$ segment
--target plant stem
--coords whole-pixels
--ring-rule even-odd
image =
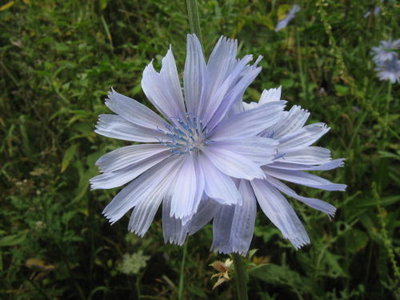
[[[185,264],[187,253],[187,244],[186,242],[183,246],[183,254],[181,264],[180,275],[178,291],[178,298],[179,300],[183,300],[184,288],[184,278]]]
[[[384,134],[384,138],[386,138],[387,133],[389,126],[389,117],[390,103],[392,96],[391,98],[392,84],[391,82],[388,82],[388,87],[386,99],[386,106],[385,123]]]
[[[200,25],[197,5],[197,1],[195,0],[186,0],[188,15],[189,22],[190,28],[190,32],[195,34],[198,38],[200,42],[202,42]]]
[[[247,287],[247,273],[246,269],[242,256],[236,253],[233,253],[232,256],[233,256],[233,260],[235,271],[235,279],[237,290],[237,299],[240,300],[248,300]]]

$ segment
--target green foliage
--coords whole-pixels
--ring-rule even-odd
[[[184,65],[185,37],[189,27],[186,15],[185,1],[152,0],[146,1],[23,0],[0,3],[0,191],[2,196],[0,214],[0,299],[177,299],[179,278],[184,276],[184,299],[230,299],[235,292],[230,283],[224,283],[212,291],[213,282],[210,278],[214,271],[208,264],[227,258],[209,252],[212,232],[209,226],[189,239],[185,270],[181,275],[182,247],[164,244],[159,217],[143,240],[127,233],[127,217],[111,227],[100,213],[116,191],[89,192],[88,180],[98,172],[93,163],[101,154],[121,146],[121,142],[97,136],[93,131],[98,114],[106,112],[103,101],[110,87],[148,104],[140,88],[141,71],[152,58],[157,66],[171,43],[180,71]],[[297,103],[312,112],[312,121],[325,121],[333,130],[319,143],[333,150],[333,157],[346,157],[346,167],[323,176],[350,185],[346,193],[331,193],[299,188],[300,192],[326,200],[338,207],[338,214],[331,223],[327,217],[291,200],[310,233],[312,245],[296,252],[262,214],[258,216],[252,247],[259,249],[252,262],[266,256],[268,262],[256,266],[250,271],[249,299],[400,299],[400,204],[399,84],[392,86],[376,78],[369,50],[383,39],[400,39],[400,5],[394,1],[349,1],[315,0],[297,2],[302,9],[288,27],[278,32],[274,31],[275,23],[293,4],[282,1],[207,0],[198,2],[204,48],[208,54],[220,34],[239,39],[240,54],[263,55],[263,71],[246,94],[246,100],[257,100],[262,89],[283,85],[283,96],[291,106]],[[376,5],[381,7],[381,14],[364,18],[365,13]]]

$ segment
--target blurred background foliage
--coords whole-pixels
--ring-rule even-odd
[[[159,217],[143,240],[127,232],[127,217],[111,227],[100,213],[117,191],[88,191],[88,179],[98,173],[93,163],[101,154],[121,146],[123,142],[96,136],[93,130],[98,114],[108,111],[102,103],[110,87],[147,104],[140,86],[141,72],[152,58],[157,66],[171,43],[180,71],[183,67],[188,26],[184,1],[156,0],[141,1],[127,0],[42,0],[4,1],[0,3],[0,191],[1,195],[0,224],[0,298],[9,299],[177,299],[179,278],[184,278],[184,299],[230,299],[234,294],[232,283],[224,282],[213,290],[216,279],[232,274],[227,256],[210,253],[212,231],[209,225],[188,240],[186,266],[181,270],[183,247],[164,245]],[[275,24],[295,3],[284,1],[207,0],[199,2],[204,47],[207,54],[221,34],[239,40],[240,54],[262,55],[263,70],[246,94],[246,100],[257,101],[262,90],[283,85],[283,97],[290,106],[298,104],[311,111],[311,122],[324,121],[333,129],[319,144],[332,149],[334,156],[347,158],[345,167],[324,176],[334,181],[348,184],[347,193],[332,193],[300,189],[304,193],[326,200],[338,207],[338,214],[331,223],[325,215],[292,201],[310,233],[312,244],[297,252],[260,212],[251,249],[258,249],[249,260],[250,276],[250,299],[400,299],[400,205],[399,83],[392,86],[376,78],[369,50],[382,39],[400,39],[400,5],[393,0],[359,1],[313,0],[296,2],[302,9],[287,28],[275,33]],[[381,8],[380,14],[363,17],[376,6]]]

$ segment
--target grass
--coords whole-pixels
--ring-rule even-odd
[[[212,299],[230,299],[236,290],[230,281],[212,290],[215,279],[209,278],[218,272],[210,264],[228,257],[209,252],[212,230],[208,226],[188,240],[185,267],[181,268],[183,248],[164,244],[158,216],[143,240],[127,232],[127,217],[111,227],[100,213],[116,191],[89,192],[88,179],[98,173],[93,163],[101,154],[121,146],[121,142],[97,136],[93,131],[98,114],[108,111],[102,102],[110,87],[148,104],[140,86],[141,72],[152,58],[157,66],[171,43],[180,71],[184,66],[185,36],[189,29],[184,1],[153,0],[145,1],[109,0],[89,1],[23,0],[0,3],[0,149],[1,153],[0,174],[1,203],[0,220],[0,296],[5,299],[177,299]],[[400,204],[399,84],[390,85],[377,79],[369,52],[381,39],[400,39],[399,17],[400,7],[395,1],[351,1],[313,0],[296,2],[302,9],[288,27],[278,33],[273,30],[278,17],[290,8],[292,3],[281,1],[198,1],[204,48],[207,54],[221,34],[239,39],[240,54],[263,55],[262,72],[246,93],[245,100],[258,100],[261,90],[282,85],[284,97],[290,106],[297,104],[311,111],[311,122],[324,121],[333,129],[318,143],[333,150],[333,157],[346,157],[346,167],[326,175],[328,179],[349,184],[346,193],[332,193],[301,189],[304,194],[321,197],[339,208],[333,223],[320,213],[291,201],[310,234],[313,244],[296,252],[263,215],[259,212],[252,247],[259,250],[250,260],[249,299],[400,299],[400,241],[399,230]],[[364,14],[376,5],[382,7],[381,14],[364,18]]]

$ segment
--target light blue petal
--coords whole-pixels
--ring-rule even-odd
[[[231,251],[239,254],[246,255],[249,249],[254,232],[254,228],[256,216],[257,208],[257,202],[252,189],[248,181],[241,180],[239,186],[239,190],[244,200],[242,205],[235,205],[235,212],[233,218],[230,237]]]
[[[335,169],[344,165],[344,159],[335,159],[337,160],[332,160],[327,162],[320,165],[312,165],[289,163],[282,161],[284,160],[280,160],[278,161],[268,165],[268,168],[271,168],[285,170],[309,171],[325,171]]]
[[[285,170],[281,170],[265,167],[264,169],[266,174],[279,179],[310,187],[330,191],[343,191],[346,189],[346,185],[342,184],[336,184],[318,176],[306,173],[307,172],[299,171]]]
[[[171,204],[170,197],[163,200],[162,209],[162,219],[163,235],[165,243],[170,243],[179,245],[183,244],[186,238],[188,232],[186,226],[182,226],[182,220],[170,216]]]
[[[263,91],[261,96],[259,102],[260,105],[268,103],[268,102],[279,101],[281,100],[281,86],[277,88],[268,89],[270,90],[265,90]]]
[[[161,203],[165,194],[165,192],[168,187],[164,184],[161,189],[160,187],[152,193],[151,193],[147,201],[143,201],[139,202],[137,206],[133,209],[129,222],[128,226],[128,230],[137,234],[138,236],[143,237],[148,230]]]
[[[212,140],[216,140],[237,137],[245,137],[254,136],[260,133],[280,120],[282,111],[285,103],[284,101],[275,101],[257,107],[253,109],[242,112],[224,120],[214,130],[210,138]]]
[[[280,116],[282,116],[281,120],[274,126],[268,130],[264,133],[268,136],[272,136],[275,138],[285,138],[285,136],[298,131],[303,127],[309,117],[310,113],[299,106],[293,106],[287,113],[286,111]]]
[[[283,157],[276,160],[280,162],[285,162],[295,164],[314,165],[318,164],[322,164],[331,161],[331,151],[325,148],[314,146],[308,146],[299,150],[293,151],[286,149],[287,151]]]
[[[249,159],[257,164],[264,165],[273,161],[276,155],[278,143],[278,141],[272,139],[256,136],[251,137],[221,139],[213,142],[213,146],[225,149],[243,156]]]
[[[319,199],[303,197],[299,195],[294,191],[291,189],[286,185],[280,181],[268,176],[266,180],[272,185],[279,190],[284,193],[288,196],[292,197],[298,200],[315,209],[325,213],[332,217],[335,215],[336,209],[334,206],[324,201],[319,200]]]
[[[278,190],[265,181],[259,180],[255,180],[251,182],[256,197],[261,208],[264,213],[271,221],[282,233],[285,238],[289,239],[296,249],[300,248],[305,245],[310,243],[310,241],[306,231],[302,223],[291,206]]]
[[[171,184],[170,179],[172,180],[176,175],[177,170],[182,162],[181,158],[171,157],[150,169],[135,180],[117,194],[111,202],[107,205],[103,211],[103,213],[111,223],[115,223],[117,221],[128,211],[143,201],[149,201],[154,194],[161,189],[165,192],[165,197],[168,191],[164,191],[164,182]]]
[[[229,205],[219,205],[219,209],[215,216],[213,220],[213,240],[211,250],[216,251],[220,253],[232,253],[232,247],[230,243],[230,236],[232,228],[232,223],[235,211],[235,206],[233,205],[227,206]]]
[[[211,129],[218,125],[221,121],[234,106],[235,103],[240,103],[243,97],[243,95],[248,86],[250,85],[261,71],[261,67],[256,67],[261,57],[259,57],[252,66],[245,66],[239,78],[230,83],[234,83],[226,92],[226,94],[221,101],[216,101],[215,104],[216,104],[212,109],[212,118],[207,126]],[[235,72],[236,67],[231,74],[237,74]],[[231,76],[226,80],[233,80]],[[245,57],[243,60],[247,63]],[[240,66],[241,61],[237,64]]]
[[[190,219],[186,224],[183,224],[182,219],[177,219],[170,216],[170,199],[166,198],[163,202],[163,214],[162,218],[163,224],[163,233],[165,242],[174,243],[172,244],[182,245],[186,239],[187,235],[192,235],[202,228],[212,220],[219,208],[217,203],[210,199],[206,198],[201,200],[198,210]]]
[[[243,58],[239,60],[229,75],[219,87],[214,92],[210,94],[206,102],[206,105],[203,117],[203,121],[204,125],[207,125],[218,109],[225,98],[228,98],[228,94],[232,92],[233,89],[237,90],[236,86],[238,82],[242,78],[242,74],[247,67],[247,65],[252,59],[252,55],[248,55]],[[226,110],[229,110],[233,104],[233,102],[228,105],[225,102],[224,106]],[[215,121],[212,127],[214,127],[217,123]],[[215,118],[220,119],[220,114]],[[243,89],[243,83],[239,86]]]
[[[315,142],[325,134],[331,129],[323,123],[315,123],[306,126],[292,133],[286,135],[279,139],[280,144],[279,147],[279,152],[283,153],[295,151],[309,146]]]
[[[164,151],[148,158],[133,164],[127,167],[114,171],[105,173],[94,177],[90,179],[91,189],[109,189],[121,186],[134,179],[152,167],[158,164],[172,155],[169,151]]]
[[[213,241],[211,249],[218,252],[227,254],[232,253],[238,253],[244,255],[248,252],[253,235],[256,215],[256,200],[251,187],[247,181],[242,180],[239,185],[239,189],[245,201],[240,205],[229,206],[221,205],[217,214],[215,215],[213,225]]]
[[[198,39],[195,35],[187,35],[187,53],[183,78],[184,80],[184,88],[185,100],[188,112],[195,116],[201,116],[204,108],[205,95],[205,91],[207,83],[206,72],[206,65],[201,45]]]
[[[206,199],[202,199],[197,212],[191,219],[189,223],[186,226],[187,230],[190,235],[192,235],[195,233],[211,221],[214,217],[218,210],[218,208],[219,204],[213,200],[208,198],[204,198]]]
[[[110,114],[101,114],[97,123],[95,132],[101,135],[112,138],[129,141],[144,142],[157,142],[161,139],[166,136],[160,131],[155,130],[136,125],[132,123],[127,121],[121,117],[116,115]]]
[[[237,40],[227,38],[222,36],[218,41],[213,50],[209,58],[207,65],[207,74],[210,85],[208,87],[208,94],[215,94],[216,90],[219,88],[229,75],[232,70],[237,63],[236,57],[237,55]]]
[[[171,201],[171,207],[170,216],[180,219],[185,219],[196,213],[199,204],[204,190],[204,179],[202,173],[196,171],[196,165],[195,158],[191,155],[187,155],[184,159],[183,163],[177,174],[172,192]]]
[[[234,178],[251,180],[255,178],[264,178],[264,174],[260,167],[256,164],[247,158],[243,156],[224,149],[217,148],[217,147],[210,146],[203,149],[203,152],[212,163],[223,173]]]
[[[114,112],[119,115],[126,120],[140,126],[148,128],[157,130],[164,129],[166,122],[159,116],[147,107],[135,100],[118,93],[113,90],[108,94],[108,99],[106,99],[106,105]]]
[[[165,117],[169,118],[172,122],[177,123],[177,118],[182,118],[185,112],[183,98],[175,63],[173,55],[171,50],[168,50],[167,54],[163,59],[162,63],[163,63],[160,73],[156,72],[153,66],[152,61],[144,70],[141,85],[144,92],[149,100]]]
[[[232,204],[241,203],[242,199],[240,194],[233,180],[228,176],[219,171],[211,162],[206,156],[199,156],[199,161],[204,174],[205,174],[205,191],[208,196],[218,202],[222,204],[226,204],[228,205]]]
[[[96,162],[96,164],[102,172],[110,172],[118,170],[132,165],[149,158],[150,157],[162,152],[168,150],[168,148],[160,144],[141,144],[139,145],[134,145],[122,147],[108,153],[99,158]]]

